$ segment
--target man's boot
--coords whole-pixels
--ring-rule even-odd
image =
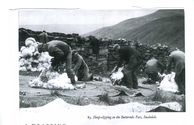
[[[92,81],[93,79],[93,73],[91,73],[89,77],[89,80]]]
[[[71,84],[74,85],[75,85],[75,79],[71,79]]]

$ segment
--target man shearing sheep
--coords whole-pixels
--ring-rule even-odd
[[[163,64],[159,61],[153,57],[151,59],[147,61],[146,66],[145,65],[144,70],[148,77],[148,79],[142,83],[144,84],[148,83],[149,84],[154,84],[157,82],[155,81],[159,81],[162,79],[160,79],[158,74],[160,71],[160,74],[163,74],[164,72],[164,68],[165,68]]]
[[[67,44],[64,42],[58,40],[54,40],[49,42],[44,44],[45,43],[41,43],[38,45],[38,49],[39,53],[44,52],[48,52],[50,56],[55,57],[51,59],[51,66],[54,67],[60,64],[60,63],[64,63],[65,61],[66,65],[66,70],[68,77],[69,78],[71,79],[71,83],[74,84],[75,84],[75,75],[72,69],[71,70],[72,64],[72,56],[71,47]]]
[[[185,53],[181,51],[177,50],[176,51],[172,51],[169,56],[168,59],[167,70],[169,74],[172,68],[171,66],[174,65],[175,77],[175,81],[177,84],[179,89],[179,93],[177,94],[185,94]]]
[[[73,69],[73,70],[78,78],[78,81],[89,81],[93,79],[93,74],[90,74],[89,72],[89,68],[85,61],[84,61],[83,57],[74,50],[72,52],[72,60],[73,64],[75,64],[74,68]]]
[[[136,69],[139,67],[142,61],[142,58],[139,52],[135,49],[129,46],[121,47],[117,44],[116,43],[113,47],[113,51],[116,51],[117,54],[119,54],[119,59],[118,63],[115,68],[114,68],[112,72],[115,72],[122,65],[123,61],[125,61],[125,65],[122,71],[124,75],[124,77],[123,77],[121,82],[119,83],[123,85],[124,85],[129,88],[132,89],[138,89],[138,83],[137,78],[135,74]]]

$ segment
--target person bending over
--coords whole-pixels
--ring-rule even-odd
[[[168,58],[167,71],[169,74],[172,69],[172,65],[174,65],[175,77],[175,82],[176,82],[179,89],[179,93],[177,94],[185,94],[185,53],[181,51],[177,50],[176,51],[172,51],[169,56]]]
[[[116,52],[119,56],[119,60],[117,65],[115,67],[112,72],[116,71],[122,65],[123,61],[125,61],[125,65],[122,71],[124,75],[124,76],[121,81],[120,84],[132,89],[138,89],[138,84],[137,77],[135,73],[136,70],[140,65],[142,61],[142,58],[139,52],[135,49],[129,46],[121,47],[117,44],[116,43],[113,47],[113,51],[117,51]]]
[[[88,66],[81,55],[79,55],[74,49],[72,52],[72,61],[74,65],[75,63],[75,66],[74,66],[73,70],[78,78],[78,81],[91,81],[93,78],[92,79],[93,75],[89,73],[89,68]]]
[[[71,47],[66,43],[58,40],[54,40],[49,42],[44,44],[45,43],[41,43],[38,45],[38,49],[39,53],[44,52],[48,52],[50,56],[55,57],[51,59],[51,66],[54,67],[60,64],[61,63],[66,63],[66,70],[68,77],[69,78],[71,79],[71,83],[74,84],[75,84],[75,74],[71,68],[72,66],[72,56]]]
[[[159,61],[153,57],[151,59],[147,61],[146,66],[145,65],[144,70],[148,77],[147,81],[141,82],[144,84],[148,83],[149,84],[154,84],[157,82],[155,81],[159,81],[161,80],[158,74],[160,71],[160,74],[163,74],[164,72],[164,68],[165,68],[163,64]]]

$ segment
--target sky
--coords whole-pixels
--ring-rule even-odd
[[[19,24],[27,25],[38,24],[102,24],[111,25],[119,22],[123,20],[135,17],[143,16],[156,11],[155,9],[151,10],[142,10],[138,9],[128,10],[92,10],[72,9],[22,9],[24,10],[19,10]]]
[[[131,18],[143,16],[152,13],[156,11],[156,9],[140,9],[120,10],[101,10],[73,9],[20,9],[18,13],[19,19],[18,21],[19,25],[41,25],[45,24],[49,25],[52,24],[59,24],[76,25],[80,25],[84,26],[85,24],[85,29],[81,30],[77,28],[77,32],[82,34],[96,29],[108,26],[114,25],[120,22]],[[41,29],[36,29],[39,30]]]

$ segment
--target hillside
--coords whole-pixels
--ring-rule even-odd
[[[133,40],[138,39],[143,43],[147,43],[151,45],[158,43],[162,43],[176,47],[177,47],[182,50],[184,50],[184,10],[159,10],[154,13],[141,17],[129,19],[121,22],[115,25],[109,27],[105,27],[94,31],[83,35],[84,36],[94,35],[95,37],[99,38],[103,38],[107,37],[112,39],[125,38],[128,40]]]
[[[89,32],[100,28],[102,26],[97,24],[96,25],[92,24],[84,24],[86,25],[80,24],[41,24],[39,25],[19,25],[19,29],[20,28],[30,29],[34,31],[42,31],[43,29],[48,32],[56,32],[68,34],[76,33],[79,34],[84,34]]]

